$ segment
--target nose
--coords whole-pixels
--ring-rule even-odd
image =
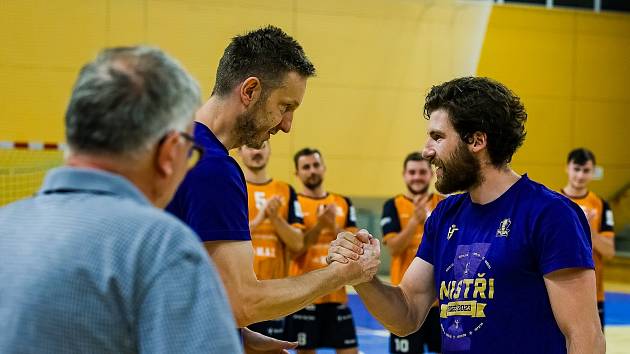
[[[293,112],[287,112],[287,113],[283,115],[282,121],[280,123],[279,128],[285,133],[289,133],[291,129],[293,117]]]
[[[433,159],[436,153],[434,149],[430,146],[430,142],[427,142],[421,153],[423,158],[429,160]]]

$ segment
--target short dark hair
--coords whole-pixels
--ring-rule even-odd
[[[298,161],[300,157],[305,156],[310,156],[315,154],[319,155],[321,160],[323,161],[323,157],[321,153],[318,149],[308,148],[310,147],[305,147],[294,154],[293,161],[294,159],[294,164],[297,171],[298,167]]]
[[[299,43],[279,28],[272,26],[268,26],[233,38],[225,50],[217,69],[216,80],[212,95],[223,96],[227,95],[235,86],[251,76],[260,78],[264,92],[268,92],[267,89],[274,89],[281,86],[286,74],[293,71],[304,77],[310,77],[315,75],[315,67],[307,57],[303,49]]]
[[[596,162],[595,156],[592,151],[585,148],[577,148],[569,152],[567,159],[567,163],[574,162],[575,164],[582,165],[586,164],[588,161],[592,161],[595,166]]]
[[[424,113],[427,119],[434,110],[443,109],[447,111],[451,122],[463,141],[471,144],[474,132],[484,132],[487,136],[487,149],[493,166],[500,167],[510,162],[514,153],[523,143],[526,135],[525,124],[527,117],[526,111],[518,96],[502,84],[492,79],[480,77],[464,77],[449,81],[437,86],[433,86],[427,96],[424,108]]]
[[[430,162],[426,159],[424,158],[420,152],[415,151],[407,155],[404,161],[403,166],[403,170],[405,170],[408,162],[411,161],[424,161],[428,163],[426,164],[430,164]]]

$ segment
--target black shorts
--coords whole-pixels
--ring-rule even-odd
[[[598,309],[598,313],[600,320],[602,330],[603,332],[605,324],[604,317],[605,314],[604,309],[604,303],[603,301],[599,302],[599,300],[597,304]]]
[[[263,334],[267,336],[281,340],[285,340],[285,330],[284,332],[285,324],[285,318],[283,318],[256,323],[246,326],[252,331]]]
[[[298,341],[298,348],[303,349],[332,348],[336,349],[351,348],[359,346],[351,310],[345,304],[331,303],[322,304],[311,305],[287,317],[287,324],[286,329],[287,341]]]
[[[414,333],[404,337],[399,337],[392,333],[390,336],[389,347],[390,353],[400,354],[409,353],[416,354],[421,353],[425,353],[425,344],[428,352],[441,353],[441,333],[439,313],[439,307],[432,307],[429,312],[425,321],[420,329]]]

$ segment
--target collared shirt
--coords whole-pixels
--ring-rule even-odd
[[[243,173],[238,164],[229,154],[227,150],[208,127],[196,121],[195,126],[195,139],[205,150],[203,157],[187,175],[177,191],[167,210],[189,225],[197,234],[202,242],[213,241],[251,241],[248,217],[248,208],[246,184]]]
[[[63,167],[49,173],[40,192],[35,197],[17,202],[0,209],[0,353],[240,353],[241,349],[230,308],[220,281],[207,255],[190,229],[168,214],[152,206],[136,187],[120,176],[96,170]]]

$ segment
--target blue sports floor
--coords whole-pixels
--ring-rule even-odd
[[[359,338],[359,345],[360,353],[367,354],[381,354],[388,353],[388,332],[369,314],[356,294],[349,294],[349,305],[353,312]],[[626,293],[606,292],[605,317],[608,333],[608,327],[625,326],[630,326],[630,294]],[[334,350],[326,349],[320,349],[317,353],[326,354],[335,353]],[[630,348],[627,352],[630,353]]]

